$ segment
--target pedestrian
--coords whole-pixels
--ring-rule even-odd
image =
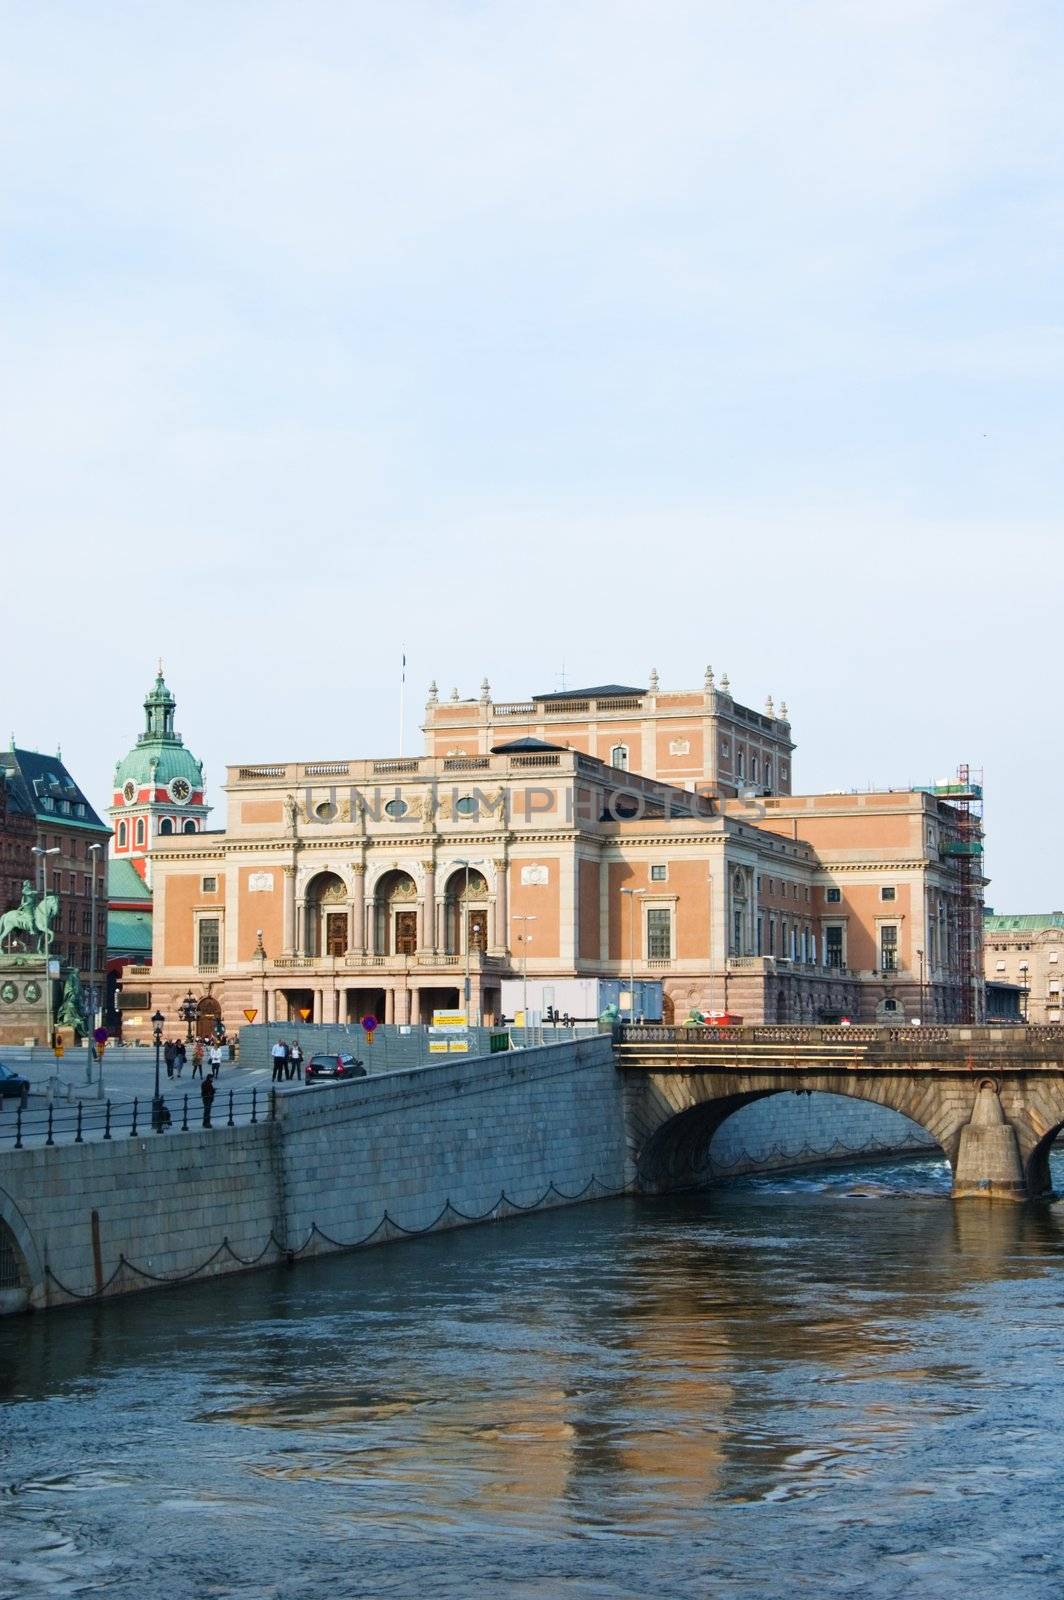
[[[211,1110],[216,1091],[213,1076],[202,1077],[202,1060],[201,1062],[201,1096],[203,1107],[203,1128],[211,1128]]]
[[[271,1054],[273,1063],[272,1083],[282,1082],[284,1076],[287,1051],[284,1041],[278,1039],[272,1048]]]
[[[176,1048],[172,1040],[167,1040],[164,1047],[164,1058],[166,1067],[167,1077],[172,1079],[174,1075],[174,1068],[176,1057]]]
[[[195,1078],[198,1074],[203,1081],[203,1061],[204,1055],[202,1043],[198,1040],[194,1043],[193,1054],[192,1078]]]
[[[299,1044],[298,1039],[293,1043],[290,1054],[291,1069],[297,1079],[302,1083],[303,1077],[303,1053]]]
[[[187,1056],[186,1047],[184,1041],[179,1041],[176,1047],[175,1060],[176,1071],[179,1079],[187,1062]]]
[[[292,1054],[292,1050],[294,1046],[285,1041],[284,1044],[285,1053],[284,1060],[284,1075],[286,1080],[291,1080],[293,1075]]]
[[[212,1077],[217,1078],[220,1072],[221,1060],[221,1048],[216,1042],[211,1048],[209,1054],[209,1059]]]

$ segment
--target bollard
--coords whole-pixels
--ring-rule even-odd
[[[82,1131],[82,1102],[79,1101],[77,1108],[77,1119],[75,1143],[83,1142]]]
[[[227,1127],[234,1127],[234,1095],[231,1088],[228,1095],[228,1118]]]
[[[183,1098],[183,1118],[181,1132],[188,1132],[188,1096],[186,1092]]]
[[[252,1093],[251,1112],[251,1123],[256,1125],[257,1121],[256,1106],[257,1108],[257,1087],[253,1087]]]
[[[110,1140],[112,1136],[111,1133],[111,1103],[108,1098],[105,1105],[105,1123],[103,1136],[104,1140]]]
[[[137,1136],[138,1097],[134,1097],[132,1115],[132,1120],[130,1132],[130,1137]]]
[[[270,1110],[269,1121],[276,1121],[277,1115],[277,1091],[274,1089],[270,1089]]]
[[[17,1109],[16,1116],[16,1135],[14,1148],[19,1149],[23,1148],[22,1141],[22,1118],[23,1112],[21,1102]]]
[[[50,1146],[54,1144],[53,1129],[53,1106],[49,1102],[48,1109],[48,1115],[46,1144]]]

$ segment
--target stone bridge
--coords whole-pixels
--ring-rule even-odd
[[[1064,1027],[791,1027],[704,1028],[637,1025],[616,1030],[615,1059],[625,1082],[626,1116],[631,1152],[641,1187],[660,1191],[704,1181],[710,1141],[719,1125],[740,1107],[768,1095],[816,1091],[865,1100],[891,1108],[925,1129],[951,1162],[954,1196],[1021,1199],[1050,1191],[1049,1152],[1064,1123]]]

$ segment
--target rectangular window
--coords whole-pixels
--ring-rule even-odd
[[[649,959],[671,959],[671,916],[668,908],[648,908],[646,916],[647,950]]]
[[[898,971],[898,928],[893,925],[886,925],[880,929],[880,965],[882,973],[891,973]]]
[[[667,881],[667,867],[663,864],[654,864],[650,866],[649,877],[651,882],[663,882]]]
[[[882,901],[895,901],[896,897],[896,891],[895,886],[883,885],[880,892]]]
[[[219,920],[215,918],[202,918],[198,924],[198,965],[218,965],[220,944],[219,935]]]
[[[830,969],[842,969],[844,965],[843,946],[843,927],[835,925],[826,927],[824,931],[824,965]]]
[[[207,894],[214,894],[217,890],[217,878],[214,876],[207,876],[202,878],[202,893]]]
[[[826,890],[825,896],[827,903],[841,903],[841,889],[836,886],[829,886]]]
[[[769,954],[774,956],[776,951],[776,923],[775,918],[770,918],[769,925]]]

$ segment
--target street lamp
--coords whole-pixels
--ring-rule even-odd
[[[523,1003],[525,1037],[527,1044],[528,1026],[528,983],[527,948],[532,939],[526,925],[524,932],[518,936],[522,943]],[[526,924],[537,919],[534,914],[518,914],[511,917],[512,921]]]
[[[634,925],[635,899],[645,894],[645,890],[621,887],[621,894],[629,897],[629,943],[630,947],[629,958],[629,1025],[634,1024],[635,1020],[635,938]]]
[[[919,965],[920,1019],[925,1020],[925,982],[924,951],[918,948],[915,952]]]
[[[89,1021],[87,1041],[88,1058],[87,1065],[87,1081],[91,1083],[91,1069],[93,1046],[92,1036],[97,1024],[96,995],[97,991],[97,857],[103,848],[100,843],[89,845],[88,856],[91,878],[91,912],[89,991]],[[102,1077],[102,1062],[100,1069]]]
[[[50,967],[51,925],[47,914],[48,884],[48,863],[47,858],[60,853],[60,847],[45,848],[40,846],[33,846],[31,852],[40,859],[43,890],[41,903],[44,908],[45,995],[46,999],[46,1037],[49,1048],[53,1045],[52,1030],[52,984]]]
[[[1023,1020],[1026,1025],[1029,1021],[1029,1003],[1030,989],[1028,980],[1029,966],[1027,962],[1020,962],[1019,969],[1021,984],[1021,999],[1023,1010]]]
[[[150,1019],[153,1026],[153,1037],[155,1056],[155,1084],[152,1104],[151,1123],[153,1129],[157,1134],[163,1130],[162,1102],[160,1084],[160,1052],[162,1044],[162,1029],[166,1017],[157,1009]]]
[[[193,1038],[193,1024],[198,1020],[199,1006],[197,999],[190,990],[178,1009],[179,1016],[187,1025],[186,1043],[191,1043]]]

